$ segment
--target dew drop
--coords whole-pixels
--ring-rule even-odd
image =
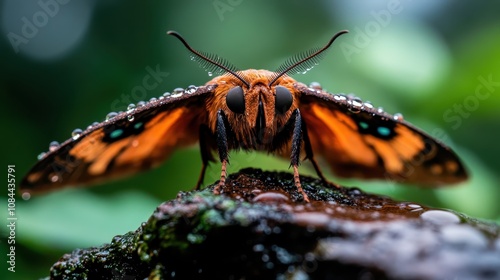
[[[120,235],[116,235],[118,236],[114,236],[112,239],[112,243],[117,243],[121,241],[122,240],[122,236]]]
[[[209,77],[213,76],[213,74],[210,70],[207,74],[209,75],[207,76],[211,76]]]
[[[383,107],[378,107],[377,110],[377,112],[381,114],[382,113],[384,113],[384,111]]]
[[[183,93],[184,91],[184,89],[179,87],[180,88],[175,88],[173,91],[174,94]]]
[[[156,102],[157,100],[157,98],[153,97],[151,98],[150,98],[149,102]]]
[[[439,225],[450,224],[458,223],[460,222],[460,218],[455,214],[451,212],[442,210],[428,210],[420,215],[420,218],[424,220],[433,224]]]
[[[25,200],[29,200],[31,198],[31,194],[29,192],[26,192],[22,193],[22,199]]]
[[[172,97],[174,98],[182,96],[183,92],[184,94],[184,89],[182,88],[175,88],[173,91],[173,92],[171,96]]]
[[[406,209],[410,211],[411,212],[415,212],[424,210],[423,209],[423,207],[421,205],[413,203],[409,203],[411,204],[406,204]]]
[[[312,67],[307,68],[303,71],[302,72],[298,72],[298,73],[305,74],[311,70],[311,68],[312,70],[314,66],[310,66]]]
[[[135,112],[136,108],[137,107],[133,104],[129,104],[127,108],[127,114],[128,114],[127,118],[129,121],[133,121],[134,119],[133,113]]]
[[[347,102],[349,106],[348,108],[349,110],[350,111],[354,113],[358,113],[362,110],[364,105],[363,104],[362,100],[358,98],[352,98],[347,101]]]
[[[164,96],[160,96],[159,95],[158,100],[162,100],[166,98]]]
[[[411,209],[420,208],[421,208],[421,206],[417,204],[413,203],[409,203],[411,204],[407,204],[406,207]]]
[[[253,251],[256,252],[260,252],[264,251],[265,248],[264,245],[261,244],[257,244],[253,246]]]
[[[356,188],[350,188],[349,190],[349,194],[352,195],[361,195],[362,193],[362,191],[360,189]]]
[[[289,197],[281,193],[275,192],[266,192],[264,193],[263,193],[256,195],[253,199],[254,202],[260,202],[269,203],[267,202],[274,203],[280,203],[285,202],[289,200]]]
[[[343,102],[347,100],[347,97],[345,95],[341,94],[335,94],[333,97],[335,100]]]
[[[91,129],[96,126],[99,125],[99,122],[94,122],[88,126],[87,129]]]
[[[60,180],[60,176],[58,174],[54,174],[54,173],[49,176],[50,181],[54,183],[59,181]]]
[[[166,92],[162,94],[164,95],[163,96],[166,98],[170,97],[171,93],[170,92]]]
[[[109,121],[110,120],[118,115],[116,112],[111,112],[107,114],[105,120],[105,121]]]
[[[363,104],[364,107],[366,108],[373,109],[374,107],[371,102],[367,101],[366,100]]]
[[[132,103],[128,105],[127,108],[127,113],[131,113],[135,110],[136,106],[136,105]]]
[[[403,115],[401,113],[397,113],[393,115],[393,119],[396,121],[403,121],[404,119]]]
[[[41,152],[37,157],[38,161],[39,160],[43,159],[46,155],[46,152]]]
[[[190,94],[194,93],[197,89],[197,87],[193,85],[190,85],[186,90],[185,89],[186,93]]]
[[[52,152],[58,149],[60,145],[59,142],[55,141],[51,141],[53,142],[50,142],[49,147],[49,151]]]
[[[73,140],[77,140],[81,135],[82,134],[82,130],[78,128],[76,129],[74,129],[71,134],[71,136]]]
[[[322,90],[322,87],[320,83],[318,82],[312,82],[309,84],[309,88],[311,88],[317,90]]]

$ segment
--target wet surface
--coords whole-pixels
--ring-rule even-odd
[[[239,201],[257,202],[275,205],[280,209],[294,214],[299,222],[308,223],[307,216],[317,222],[319,217],[326,219],[343,219],[355,221],[374,221],[417,218],[430,209],[408,201],[408,203],[395,201],[387,197],[367,194],[356,188],[338,188],[332,185],[323,186],[323,182],[309,177],[302,177],[301,182],[311,201],[307,203],[303,202],[293,183],[293,174],[285,173],[264,172],[256,169],[244,169],[237,175],[230,176],[227,180],[226,184],[221,193]]]
[[[221,195],[213,195],[212,187],[196,192],[179,193],[177,199],[161,204],[150,218],[135,232],[116,237],[111,243],[102,247],[76,251],[63,257],[50,272],[54,279],[78,278],[85,273],[106,276],[100,279],[140,279],[157,277],[161,279],[393,279],[500,279],[500,229],[498,225],[482,222],[458,213],[441,209],[433,209],[410,202],[398,202],[386,197],[367,194],[355,188],[339,188],[324,185],[321,181],[306,177],[301,178],[303,187],[312,202],[306,204],[293,185],[291,174],[269,172],[253,169],[246,169],[228,177]]]

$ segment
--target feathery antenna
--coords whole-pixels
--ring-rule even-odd
[[[181,35],[175,31],[168,31],[167,34],[175,37],[179,39],[190,52],[195,56],[195,60],[204,68],[209,71],[211,70],[213,71],[217,69],[221,69],[239,79],[242,83],[246,85],[247,89],[250,86],[248,82],[236,73],[237,69],[224,59],[223,59],[216,55],[210,54],[205,53],[197,51],[191,47]]]
[[[288,72],[294,70],[298,70],[298,72],[306,72],[312,68],[321,58],[322,53],[327,50],[338,37],[349,32],[346,30],[342,30],[334,35],[324,47],[317,49],[313,49],[300,54],[294,56],[289,59],[277,69],[275,77],[271,81],[268,86],[270,86],[276,82],[280,77],[284,75]]]

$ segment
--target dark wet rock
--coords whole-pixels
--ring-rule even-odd
[[[482,222],[451,211],[429,208],[414,203],[394,201],[386,197],[367,194],[355,188],[337,188],[308,177],[302,177],[303,186],[312,203],[304,203],[292,183],[292,174],[265,172],[253,169],[245,169],[229,177],[221,195],[213,195],[211,186],[203,191],[180,193],[177,199],[163,203],[137,231],[115,237],[111,243],[101,247],[75,251],[62,257],[51,269],[52,279],[171,279],[437,279],[500,279],[500,229],[498,225]]]

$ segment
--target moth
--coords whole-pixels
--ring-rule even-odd
[[[25,192],[38,192],[70,185],[88,184],[106,179],[128,175],[157,166],[165,160],[176,149],[198,143],[201,152],[202,168],[195,188],[200,189],[208,163],[215,160],[214,154],[218,155],[221,165],[220,181],[213,192],[219,194],[226,181],[226,168],[229,163],[229,152],[233,150],[262,151],[288,158],[294,174],[293,183],[306,201],[310,201],[301,186],[298,167],[302,160],[309,160],[320,178],[327,182],[315,157],[321,157],[337,175],[344,177],[376,178],[431,185],[460,182],[467,178],[465,168],[455,153],[451,149],[407,122],[399,114],[391,115],[354,96],[327,92],[316,84],[308,86],[291,78],[289,73],[304,72],[310,69],[339,36],[349,31],[342,31],[335,34],[324,47],[293,56],[275,71],[249,69],[240,71],[220,57],[200,52],[192,48],[181,35],[171,30],[166,33],[177,38],[206,70],[219,71],[220,75],[215,77],[202,86],[190,86],[185,89],[180,88],[149,101],[130,105],[125,112],[109,114],[105,121],[93,124],[83,131],[75,129],[71,138],[61,144],[51,143],[49,149],[22,180],[21,190]]]

